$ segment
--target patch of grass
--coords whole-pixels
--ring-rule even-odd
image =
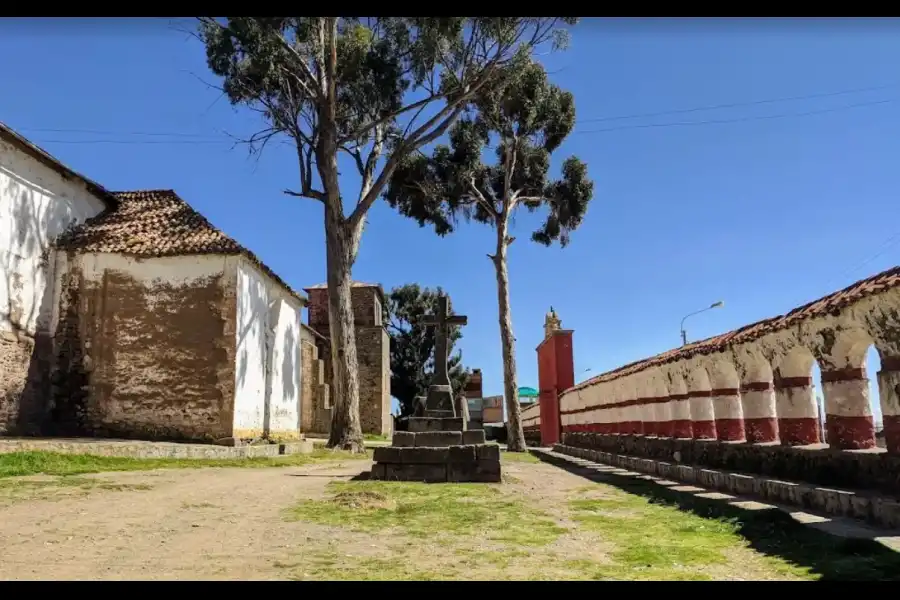
[[[390,440],[389,436],[384,435],[374,434],[363,434],[364,441],[377,441],[381,442]]]
[[[148,490],[153,488],[148,484],[126,484],[109,482],[97,479],[73,476],[64,478],[56,478],[45,480],[7,479],[0,481],[0,500],[18,501],[30,499],[39,496],[43,499],[68,496],[96,491],[125,491]]]
[[[309,500],[302,502],[290,512],[291,518],[329,525],[347,527],[360,531],[373,531],[396,529],[412,537],[424,539],[440,536],[476,536],[484,540],[510,543],[522,546],[541,546],[552,542],[565,530],[543,514],[524,503],[504,495],[497,487],[483,484],[436,484],[366,481],[353,482],[333,482],[329,484],[330,497],[325,500]]]
[[[0,478],[23,476],[40,474],[64,476],[113,471],[136,471],[162,469],[241,467],[250,468],[301,466],[318,462],[363,459],[371,458],[371,453],[359,454],[317,448],[312,453],[273,457],[222,459],[181,459],[159,458],[150,459],[71,454],[37,451],[6,453],[0,454]]]
[[[593,575],[594,579],[660,580],[709,579],[706,568],[729,563],[727,550],[744,545],[736,532],[736,523],[722,519],[707,519],[694,515],[681,513],[673,508],[652,503],[640,496],[617,493],[606,499],[576,499],[569,502],[576,521],[582,526],[596,532],[616,546],[611,555],[616,564],[598,567]],[[792,575],[803,575],[803,571],[797,570]]]
[[[528,463],[537,463],[541,462],[539,459],[529,452],[515,452],[501,451],[501,461],[505,462]]]
[[[777,509],[748,511],[724,502],[678,492],[643,480],[625,477],[604,476],[604,481],[615,482],[615,487],[603,484],[583,488],[586,493],[601,487],[609,499],[574,500],[569,503],[577,520],[614,543],[617,549],[611,554],[618,564],[597,569],[595,577],[599,579],[687,579],[708,578],[710,572],[723,572],[726,561],[734,569],[735,556],[753,557],[751,562],[737,567],[737,574],[755,569],[757,575],[768,573],[773,577],[814,580],[900,580],[900,555],[871,540],[841,538],[798,523],[787,514]]]

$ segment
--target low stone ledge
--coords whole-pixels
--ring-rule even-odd
[[[743,496],[754,496],[774,502],[815,510],[828,514],[864,520],[885,527],[893,528],[900,527],[900,502],[894,499],[866,493],[767,478],[762,476],[716,470],[632,456],[616,454],[603,451],[558,444],[553,449],[558,453],[691,484]]]
[[[311,440],[304,440],[281,444],[267,444],[251,446],[227,446],[208,444],[194,444],[163,442],[143,442],[124,440],[68,439],[10,439],[0,440],[0,453],[36,451],[69,454],[102,456],[145,459],[164,458],[181,459],[223,459],[273,457],[284,455],[307,454],[313,452],[313,444]]]
[[[900,498],[900,456],[878,451],[840,451],[821,446],[783,446],[779,444],[755,444],[686,439],[660,438],[650,436],[568,432],[563,434],[562,445],[603,451],[614,454],[645,458],[657,461],[672,462],[717,470],[736,471],[778,479],[801,481],[819,486],[870,490]]]

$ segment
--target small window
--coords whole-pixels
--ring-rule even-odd
[[[383,326],[383,319],[382,306],[380,301],[376,296],[375,300],[374,305],[375,314],[374,312],[374,325],[378,327]]]

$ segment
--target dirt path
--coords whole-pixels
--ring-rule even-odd
[[[364,461],[341,464],[323,464],[297,468],[167,470],[145,472],[110,473],[85,476],[104,482],[95,492],[46,499],[47,493],[0,507],[0,580],[190,579],[284,579],[285,572],[276,568],[279,560],[292,555],[323,531],[315,525],[284,521],[283,510],[300,499],[320,497],[329,481],[349,479],[371,465]]]

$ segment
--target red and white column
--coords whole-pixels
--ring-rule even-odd
[[[693,439],[717,439],[714,406],[712,400],[712,394],[710,390],[705,390],[701,391],[691,391],[688,393],[690,400],[690,411],[693,434]]]
[[[822,372],[822,384],[825,402],[827,442],[831,447],[841,449],[861,449],[872,448],[876,446],[874,423],[869,396],[869,382],[864,368],[848,368]]]
[[[657,421],[655,411],[655,407],[653,402],[654,398],[643,398],[638,400],[640,401],[639,408],[643,425],[642,431],[643,435],[650,436],[657,436]]]
[[[778,423],[778,417],[774,387],[772,382],[752,382],[744,384],[741,389],[741,398],[743,410],[746,441],[752,443],[767,443],[777,441],[779,436]]]
[[[654,405],[657,421],[657,436],[669,438],[673,437],[674,425],[672,414],[672,400],[668,397],[657,398]]]
[[[887,451],[892,454],[900,454],[900,357],[883,357],[881,361],[881,369],[877,374],[884,431]]]
[[[720,441],[743,442],[745,438],[744,417],[741,402],[740,392],[738,388],[714,389],[711,393],[714,410],[716,435]]]
[[[821,442],[819,427],[818,409],[814,395],[811,377],[789,377],[778,379],[775,383],[775,396],[778,421],[779,438],[782,445],[791,446],[815,444]]]
[[[673,432],[673,438],[688,439],[693,438],[693,431],[690,410],[690,402],[688,394],[674,394],[670,396],[672,410]]]

